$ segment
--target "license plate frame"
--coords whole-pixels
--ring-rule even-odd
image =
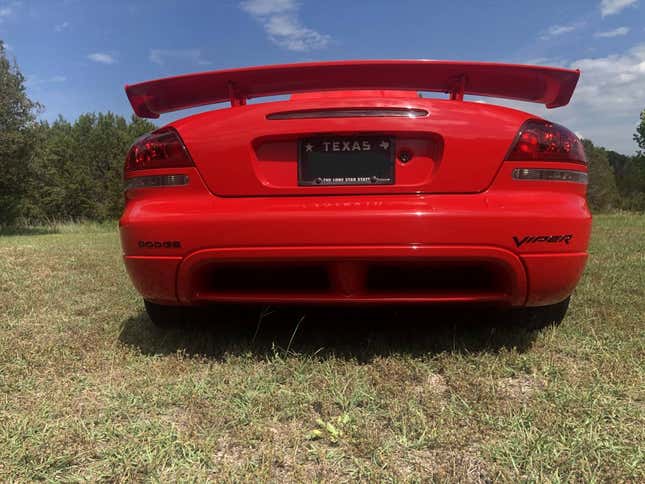
[[[298,185],[303,186],[355,186],[388,185],[394,184],[395,166],[395,142],[393,136],[383,135],[351,135],[347,136],[331,135],[300,138],[298,145]]]

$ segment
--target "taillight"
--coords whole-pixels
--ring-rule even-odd
[[[194,165],[183,143],[176,132],[170,128],[166,128],[146,135],[138,139],[131,147],[126,158],[125,169],[125,173],[132,171],[156,168],[172,168],[190,166]]]
[[[548,121],[532,119],[525,122],[520,129],[513,146],[507,156],[506,160],[513,161],[562,161],[586,163],[586,159],[583,145],[577,136],[565,127]]]

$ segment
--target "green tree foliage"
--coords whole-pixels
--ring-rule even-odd
[[[33,133],[36,147],[31,162],[33,176],[30,180],[28,194],[23,198],[22,213],[23,217],[30,220],[64,219],[101,219],[117,218],[122,210],[123,198],[122,172],[125,154],[134,139],[156,128],[152,123],[133,117],[129,124],[124,117],[109,113],[83,114],[73,124],[61,118],[50,124],[42,122],[34,128]]]
[[[621,198],[621,207],[630,210],[637,210],[641,211],[645,210],[645,150],[645,131],[645,108],[640,115],[640,122],[633,137],[641,150],[635,156],[626,156],[608,150],[609,161],[613,168]]]
[[[23,76],[16,64],[9,61],[2,41],[0,41],[0,174],[0,225],[13,224],[18,219],[35,222],[47,220],[74,219],[98,219],[117,218],[121,211],[123,202],[122,186],[122,171],[125,155],[130,144],[139,136],[155,129],[155,124],[133,117],[130,122],[114,113],[83,114],[73,124],[60,117],[52,123],[34,121],[40,105],[30,100],[26,95]]]
[[[13,222],[19,214],[19,209],[21,200],[26,191],[26,180],[28,179],[27,164],[33,144],[29,133],[33,125],[39,105],[28,98],[25,92],[24,77],[15,62],[11,62],[7,57],[4,44],[0,39],[0,174],[0,224],[5,224]]]
[[[589,184],[587,197],[590,207],[594,210],[606,210],[618,207],[620,198],[613,171],[608,158],[607,151],[603,148],[599,147],[595,147],[591,141],[584,139],[583,143],[588,163],[589,177]]]
[[[636,129],[636,132],[633,137],[636,142],[641,150],[645,150],[645,109],[642,110],[640,116],[640,122]]]
[[[612,150],[606,150],[606,154],[611,167],[617,180],[625,174],[625,170],[632,157],[618,153]]]
[[[645,153],[641,152],[636,155],[630,157],[625,165],[623,172],[617,179],[621,195],[621,205],[624,209],[643,211],[645,210]]]

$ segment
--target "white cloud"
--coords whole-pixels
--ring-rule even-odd
[[[530,65],[539,65],[555,67],[562,67],[567,63],[560,58],[544,57],[537,57],[535,58],[531,58],[520,62],[521,64]]]
[[[69,27],[70,23],[66,21],[62,23],[55,25],[54,30],[57,32],[61,32]]]
[[[550,28],[549,28],[547,33],[552,36],[556,36],[564,34],[572,31],[576,29],[575,25],[565,25],[561,26],[557,25]]]
[[[246,0],[241,3],[241,8],[251,14],[257,16],[263,16],[297,11],[298,7],[297,3],[293,0]]]
[[[95,52],[97,53],[92,53],[87,56],[87,58],[95,62],[105,64],[112,64],[116,63],[116,58],[111,54],[107,53]]]
[[[36,75],[27,76],[26,83],[28,87],[33,87],[44,84],[57,83],[62,83],[67,81],[66,76],[58,75],[43,79]]]
[[[635,110],[639,111],[645,107],[645,43],[636,46],[622,54],[615,54],[605,57],[580,59],[571,63],[571,67],[579,68],[582,73],[581,81],[576,94],[577,100],[590,109],[600,113],[607,111],[619,114],[628,114]]]
[[[212,62],[203,58],[202,53],[200,49],[151,49],[149,53],[149,59],[150,61],[159,65],[164,65],[168,60],[183,61],[187,61],[197,65],[201,65],[203,66],[212,64]]]
[[[637,4],[637,0],[601,0],[600,4],[600,8],[602,17],[619,13],[624,9],[630,6],[633,6]]]
[[[276,44],[291,51],[304,52],[324,48],[329,44],[331,37],[303,25],[299,18],[300,4],[294,0],[245,0],[240,3],[240,7],[262,23],[269,39]]]
[[[22,4],[22,2],[18,0],[10,2],[1,2],[3,3],[0,7],[0,25],[5,20],[15,15],[16,11]]]
[[[631,154],[637,149],[632,137],[641,112],[645,107],[645,43],[641,43],[624,52],[603,57],[589,57],[566,63],[565,67],[581,69],[580,81],[569,105],[561,108],[549,110],[535,104],[504,101],[499,103],[539,115],[564,125],[573,130],[583,133],[595,143],[626,154]]]
[[[550,27],[545,31],[544,31],[540,37],[540,39],[545,40],[555,37],[560,36],[564,34],[572,32],[583,26],[585,22],[578,22],[573,24],[561,25],[554,25]]]
[[[619,36],[623,36],[629,33],[630,29],[630,28],[622,26],[610,31],[600,32],[595,33],[594,36],[600,38],[610,38]]]
[[[536,58],[531,58],[521,62],[522,64],[531,65],[543,65],[548,64],[548,63],[550,59],[545,57],[534,57]]]

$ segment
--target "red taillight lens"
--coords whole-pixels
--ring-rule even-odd
[[[586,159],[583,146],[581,142],[576,135],[566,128],[560,125],[542,120],[528,120],[521,127],[515,142],[506,159],[510,161],[564,161],[586,163]]]
[[[155,168],[171,168],[189,166],[194,165],[183,143],[177,134],[173,129],[164,129],[144,136],[138,139],[132,146],[126,158],[125,168],[125,172]]]

